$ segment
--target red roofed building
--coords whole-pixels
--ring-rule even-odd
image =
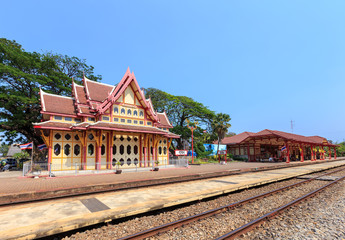
[[[331,157],[331,149],[334,148],[334,156],[336,159],[336,153],[335,148],[337,145],[332,144],[325,138],[318,136],[314,136],[308,137],[300,135],[288,133],[280,131],[266,129],[257,133],[246,132],[233,136],[224,138],[221,143],[227,145],[227,150],[235,156],[247,158],[250,161],[258,161],[272,158],[283,161],[290,162],[290,160],[296,160],[303,161],[307,159],[315,160],[318,159],[325,159],[325,151],[324,147],[328,147],[327,148]]]
[[[43,139],[48,148],[48,163],[51,163],[54,170],[74,170],[76,165],[81,169],[112,169],[118,161],[123,167],[150,167],[156,159],[162,164],[168,164],[169,156],[169,147],[173,138],[179,138],[179,136],[168,131],[172,126],[165,112],[159,114],[154,110],[150,99],[146,99],[136,80],[135,75],[128,70],[119,83],[114,86],[93,81],[84,77],[82,86],[72,82],[72,97],[68,97],[50,94],[40,90],[42,122],[34,124],[34,128],[40,131]]]

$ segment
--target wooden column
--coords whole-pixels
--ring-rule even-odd
[[[336,152],[336,147],[332,148],[334,149],[334,159],[338,158],[337,157]]]
[[[286,163],[289,163],[290,162],[290,158],[289,153],[290,155],[289,148],[289,147],[287,143],[285,143],[286,149]]]
[[[78,133],[79,139],[80,137],[81,147],[81,169],[84,170],[86,169],[86,162],[87,152],[86,148],[87,136],[86,131],[82,131],[84,132]]]
[[[247,145],[247,150],[248,162],[251,162],[250,156],[250,152],[249,143]]]
[[[300,159],[301,157],[300,161],[303,162],[304,162],[304,152],[303,145],[300,144],[299,146],[300,150]]]
[[[113,135],[114,135],[112,130],[110,134],[107,135],[109,136],[108,141],[109,156],[108,157],[109,161],[109,165],[110,165],[109,169],[113,169],[113,159],[112,161],[113,157],[112,158],[113,154],[113,143],[114,145],[113,141],[114,143]]]
[[[48,172],[50,169],[50,165],[52,161],[52,149],[53,131],[51,130],[41,130],[41,135],[44,142],[48,149]]]
[[[142,167],[143,156],[142,152],[143,154],[142,140],[142,136],[140,133],[139,138],[139,167]]]
[[[331,158],[331,148],[332,147],[328,146],[329,154],[329,161]]]

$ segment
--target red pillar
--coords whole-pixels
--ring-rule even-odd
[[[331,158],[331,149],[332,148],[328,147],[329,151],[329,161]]]
[[[303,145],[299,145],[300,147],[300,159],[301,157],[300,161],[303,162],[304,162],[304,152]]]
[[[255,140],[254,142],[254,146],[253,144],[254,150],[254,160],[252,161],[256,162],[256,155],[255,144]]]
[[[147,167],[147,147],[144,147],[144,167]]]
[[[337,157],[336,152],[336,148],[334,146],[334,159],[338,158]]]
[[[289,145],[286,143],[287,152],[286,163],[290,163],[290,156]]]
[[[247,145],[247,152],[248,158],[248,162],[251,162],[250,156],[250,152],[249,143]]]
[[[314,150],[313,152],[313,148],[314,147],[310,146],[311,154],[311,161],[315,160],[314,159],[314,155],[313,154]]]

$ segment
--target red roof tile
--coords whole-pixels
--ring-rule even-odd
[[[137,126],[129,125],[119,124],[104,122],[97,122],[94,124],[90,124],[89,128],[101,129],[104,128],[111,129],[119,131],[126,131],[145,132],[150,132],[159,134],[163,134],[163,135],[167,134],[167,132],[163,130],[154,127],[142,126]]]
[[[41,90],[42,92],[41,97],[42,95],[43,100],[42,102],[44,106],[43,106],[42,110],[46,112],[56,113],[63,114],[72,115],[76,115],[76,112],[73,98],[65,97],[57,95],[51,94],[46,93]]]
[[[58,129],[71,129],[71,128],[73,125],[73,123],[66,123],[51,121],[47,121],[45,122],[37,123],[33,123],[35,129],[36,128],[44,128],[53,129],[51,128]]]
[[[85,90],[83,86],[80,86],[76,85],[76,94],[79,101],[79,103],[86,104],[87,104],[87,100]]]
[[[172,126],[169,121],[167,117],[165,112],[161,113],[157,113],[157,116],[159,120],[158,126],[161,127],[173,128],[172,127]]]
[[[257,133],[245,132],[242,133],[231,137],[225,138],[222,140],[222,144],[238,144],[245,141],[246,139],[261,138],[267,136],[273,136],[281,138],[287,140],[298,142],[314,144],[321,144],[323,143],[329,145],[329,144],[333,146],[332,144],[328,143],[329,142],[325,138],[318,136],[314,136],[308,137],[301,135],[284,132],[280,131],[274,130],[265,129]]]
[[[248,132],[244,132],[230,137],[225,137],[221,142],[221,144],[236,144],[241,142],[245,139],[250,136],[252,136],[256,133]]]
[[[87,89],[87,91],[91,100],[97,101],[101,102],[105,100],[112,91],[114,87],[114,86],[104,84],[93,81],[86,79],[85,82],[85,86]]]

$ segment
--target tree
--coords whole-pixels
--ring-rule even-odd
[[[231,125],[229,122],[231,119],[229,115],[227,114],[222,113],[218,113],[213,120],[213,121],[211,124],[212,127],[214,132],[217,134],[218,138],[218,143],[217,152],[219,151],[219,147],[220,141],[224,138],[226,133],[227,133],[229,127],[231,127]]]
[[[4,143],[3,142],[0,146],[0,156],[6,156],[9,150],[9,145],[8,145]]]
[[[86,65],[85,61],[74,57],[50,53],[41,54],[36,52],[26,52],[18,42],[0,38],[0,101],[0,128],[4,133],[7,141],[11,142],[15,139],[22,142],[26,137],[25,141],[33,141],[36,145],[42,142],[40,136],[33,130],[32,122],[39,122],[41,118],[40,113],[41,108],[39,100],[39,90],[40,86],[46,92],[62,95],[71,95],[71,88],[72,76],[78,83],[83,78],[83,72],[87,73],[89,78],[96,81],[100,80],[101,76],[94,76],[93,71],[93,67]]]
[[[337,142],[338,147],[336,147],[336,152],[337,156],[345,156],[345,140],[344,142],[338,143]]]
[[[236,133],[232,132],[227,132],[225,135],[225,137],[231,137],[236,135]]]
[[[215,116],[215,113],[207,107],[200,103],[195,101],[191,98],[184,96],[175,96],[167,93],[158,89],[152,88],[148,88],[145,93],[146,97],[148,98],[150,97],[154,108],[159,112],[165,111],[173,127],[171,130],[171,132],[181,135],[181,138],[176,140],[178,149],[183,147],[182,140],[185,139],[189,139],[191,136],[191,131],[187,127],[186,119],[188,119],[192,122],[200,122],[200,127],[209,128],[211,131],[210,125],[212,120]]]

